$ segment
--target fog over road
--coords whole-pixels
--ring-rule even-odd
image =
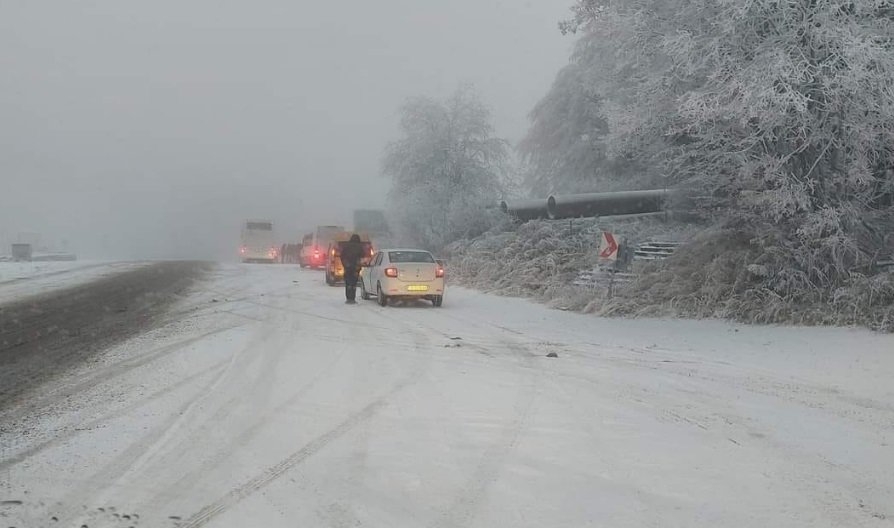
[[[0,526],[174,527],[317,526],[470,527],[623,526],[784,526],[788,527],[891,526],[894,519],[894,404],[894,338],[860,330],[751,327],[708,321],[608,320],[450,287],[442,309],[423,303],[382,308],[370,301],[346,307],[341,290],[324,286],[321,274],[291,266],[217,265],[208,269],[191,263],[157,264],[151,281],[142,267],[77,288],[82,298],[98,298],[111,287],[119,304],[151,318],[131,317],[107,303],[118,326],[91,339],[4,349],[4,404],[0,411]],[[73,296],[47,294],[39,308],[51,320],[56,309],[80,314],[85,329],[98,322]],[[28,314],[21,299],[0,309],[3,331]],[[23,386],[14,373],[28,372],[34,382]],[[148,288],[155,303],[134,304],[126,299],[147,299]],[[78,358],[52,364],[50,357]]]

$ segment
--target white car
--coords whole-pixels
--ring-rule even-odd
[[[430,300],[435,307],[441,307],[445,291],[444,269],[428,251],[415,249],[388,249],[377,252],[368,266],[363,267],[360,277],[361,298],[367,300],[374,295],[381,306],[387,306],[389,299],[421,299]]]

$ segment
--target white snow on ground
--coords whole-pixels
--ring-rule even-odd
[[[223,527],[265,526],[511,527],[864,527],[894,526],[894,337],[860,330],[739,326],[722,322],[607,319],[556,311],[528,302],[451,288],[441,310],[426,304],[382,308],[370,301],[346,307],[340,289],[324,286],[321,274],[291,266],[221,266],[177,311],[168,325],[125,343],[49,388],[3,420],[0,455],[0,521],[12,526],[74,525],[127,527],[137,513],[140,526]]]
[[[69,287],[89,282],[102,277],[147,265],[147,262],[64,261],[52,262],[0,262],[0,303],[12,302],[29,296],[47,293],[53,290]]]

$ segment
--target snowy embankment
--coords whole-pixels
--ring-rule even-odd
[[[530,302],[451,287],[441,310],[426,303],[381,308],[371,301],[345,307],[341,289],[325,286],[320,273],[291,266],[222,266],[175,307],[168,324],[115,347],[27,401],[27,413],[9,412],[18,418],[0,432],[1,515],[9,526],[126,527],[138,514],[140,526],[178,527],[309,526],[472,527],[684,526],[688,528],[783,526],[789,528],[880,527],[893,525],[894,446],[894,337],[858,330],[745,326],[714,321],[613,320],[552,310]]]
[[[883,268],[862,274],[854,272],[846,286],[828,292],[817,286],[793,287],[788,296],[781,296],[751,283],[749,274],[759,273],[762,267],[752,262],[762,262],[765,256],[747,243],[716,231],[700,230],[694,226],[652,218],[589,219],[575,220],[572,226],[565,222],[533,221],[494,230],[476,239],[459,241],[448,246],[444,252],[450,261],[450,273],[454,282],[490,293],[533,298],[554,307],[608,316],[710,318],[729,319],[747,323],[843,326],[861,326],[882,331],[894,331],[894,273]],[[629,250],[644,242],[684,242],[667,260],[633,261],[633,274],[612,274],[596,270],[598,242],[603,229],[624,239]]]
[[[69,287],[86,283],[97,279],[148,265],[148,262],[71,261],[61,261],[57,262],[0,262],[0,304],[13,302],[29,296],[38,295]]]
[[[608,219],[579,219],[571,221],[531,221],[518,225],[508,224],[473,240],[462,240],[449,245],[443,252],[448,259],[451,281],[489,293],[532,298],[562,309],[592,311],[608,298],[609,288],[608,280],[589,281],[584,285],[578,279],[585,273],[590,272],[599,266],[597,254],[601,231],[610,231],[632,248],[642,242],[653,240],[681,241],[691,236],[694,231],[692,227],[674,222],[666,223],[660,218],[648,217],[614,218]]]

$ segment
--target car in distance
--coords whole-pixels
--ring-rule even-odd
[[[376,253],[369,265],[362,269],[360,278],[361,298],[367,300],[374,296],[381,306],[387,306],[390,300],[401,299],[419,299],[430,300],[436,308],[442,306],[445,292],[445,270],[428,251],[417,249],[385,249]]]

